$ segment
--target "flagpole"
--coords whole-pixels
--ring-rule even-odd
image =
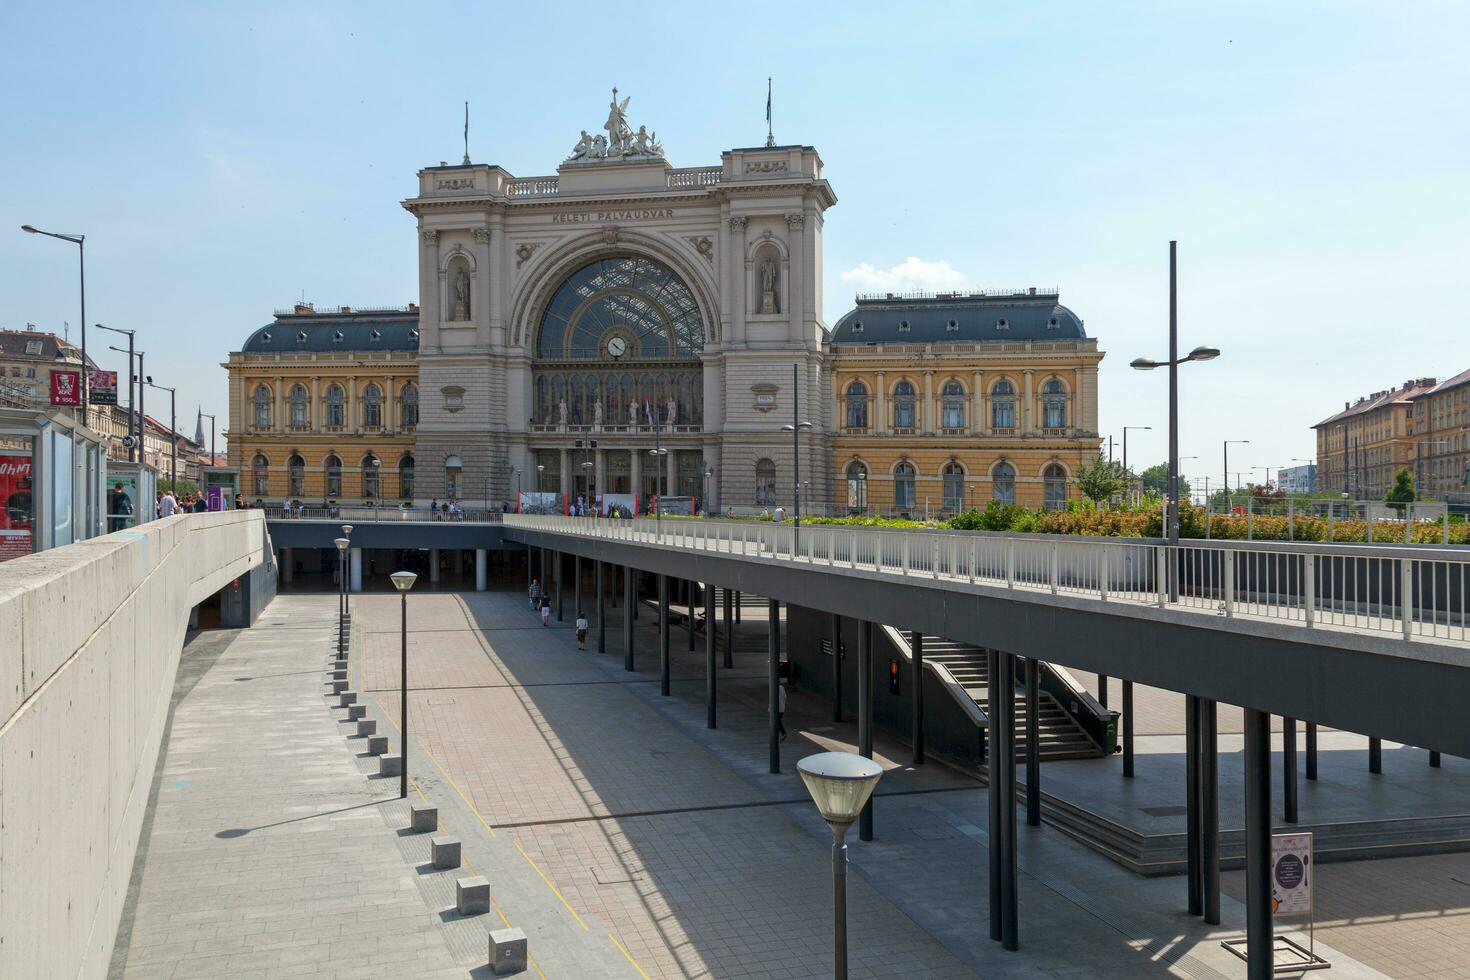
[[[464,141],[464,150],[463,165],[471,165],[471,160],[468,151],[468,128],[469,124],[468,101],[465,102]]]
[[[772,124],[772,80],[768,75],[768,98],[766,112],[768,127],[768,135],[766,143],[766,147],[773,147],[776,145],[774,140]]]

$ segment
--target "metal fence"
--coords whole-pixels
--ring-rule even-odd
[[[1173,547],[1160,540],[869,528],[830,525],[802,526],[746,521],[637,518],[626,520],[549,516],[506,515],[507,526],[631,542],[651,546],[801,563],[873,574],[1090,598],[1098,601],[1175,608],[1230,618],[1273,620],[1309,628],[1336,628],[1466,644],[1470,548],[1193,540]]]

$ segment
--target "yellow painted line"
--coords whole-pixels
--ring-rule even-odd
[[[518,842],[513,841],[515,848],[531,866],[581,926],[586,930],[590,930],[586,923],[567,901],[552,882],[521,847]]]
[[[433,755],[420,743],[419,750],[431,761],[465,804],[482,824],[493,838],[498,836],[493,828],[453,780]]]
[[[608,937],[644,980],[649,980],[648,976],[634,959],[628,951],[610,931]]]

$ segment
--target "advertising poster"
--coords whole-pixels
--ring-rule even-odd
[[[561,494],[556,492],[546,492],[522,491],[519,496],[517,508],[518,513],[545,515],[560,515],[564,513],[564,503]]]
[[[654,498],[654,512],[669,515],[693,516],[695,512],[695,498],[687,496],[674,496],[667,495]]]
[[[51,382],[51,404],[57,406],[79,406],[81,402],[80,381],[80,371],[53,371],[50,376]]]
[[[1271,878],[1273,914],[1282,915],[1304,914],[1312,911],[1312,835],[1308,833],[1272,835],[1271,844]]]
[[[625,519],[637,515],[637,497],[632,494],[622,494],[611,493],[601,495],[602,516]]]
[[[118,372],[97,370],[91,373],[90,380],[90,400],[92,404],[103,405],[117,405],[118,386]]]
[[[227,510],[229,506],[229,498],[224,487],[216,486],[211,486],[206,489],[208,509],[210,512]]]
[[[0,562],[31,554],[33,549],[34,504],[32,474],[32,457],[29,451],[0,451],[0,505],[4,506],[0,514]]]

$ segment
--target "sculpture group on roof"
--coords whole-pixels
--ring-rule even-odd
[[[645,126],[640,126],[635,133],[628,124],[626,112],[632,97],[617,98],[618,90],[614,86],[607,120],[603,127],[607,135],[591,135],[584,129],[566,162],[592,162],[613,159],[644,158],[661,158],[665,153],[655,133],[650,133]]]

